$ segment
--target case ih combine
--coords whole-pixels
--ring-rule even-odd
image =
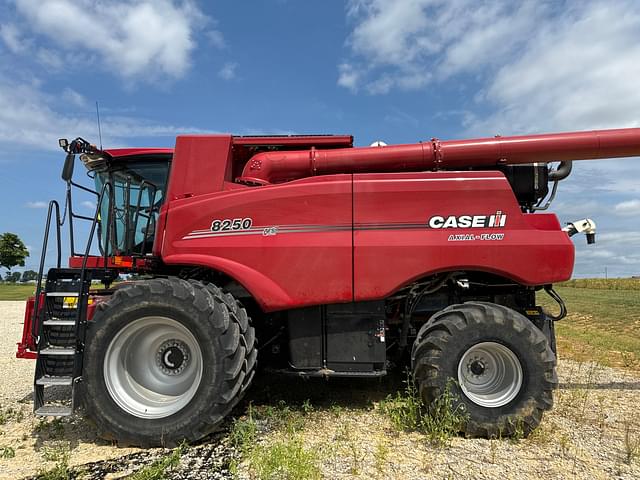
[[[37,416],[69,416],[80,401],[104,437],[136,445],[175,445],[183,439],[194,441],[215,429],[249,388],[259,359],[262,366],[302,376],[376,377],[409,359],[421,396],[429,404],[452,378],[457,400],[468,413],[464,433],[474,436],[506,435],[518,424],[530,432],[552,405],[552,392],[557,383],[554,325],[567,311],[551,284],[570,279],[575,258],[571,235],[583,231],[591,244],[596,226],[588,218],[563,227],[554,214],[545,213],[560,181],[570,174],[572,160],[640,156],[640,128],[454,141],[433,140],[417,144],[353,148],[351,136],[303,136],[241,137],[228,135],[178,136],[174,149],[99,150],[82,139],[59,141],[67,155],[62,175],[67,184],[66,206],[71,256],[67,267],[61,266],[60,207],[51,201],[42,252],[48,251],[51,225],[56,234],[57,260],[28,303],[18,357],[35,358],[34,405]],[[95,194],[98,206],[92,218],[73,213],[71,191],[76,187]],[[74,156],[78,155],[95,183],[95,191],[72,181]],[[90,222],[89,240],[77,251],[73,228],[81,219]],[[561,307],[556,317],[539,308],[536,296],[549,293]],[[121,274],[136,274],[133,281],[113,283]],[[91,290],[94,281],[103,281],[107,289]],[[60,403],[60,389],[67,389],[68,403]],[[40,265],[40,280],[46,264],[44,252]],[[556,170],[547,163],[561,161]]]

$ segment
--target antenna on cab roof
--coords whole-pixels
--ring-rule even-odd
[[[102,150],[102,143],[101,128],[99,110],[98,101],[96,101],[96,106],[97,122],[99,137],[100,146],[100,150]]]

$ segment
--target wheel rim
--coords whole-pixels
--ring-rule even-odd
[[[522,366],[517,356],[510,349],[503,345],[495,342],[482,342],[471,347],[463,355],[458,366],[458,381],[463,392],[471,401],[480,406],[493,408],[500,407],[509,403],[516,397],[522,387],[523,377]]]
[[[161,418],[169,416],[183,409],[194,396],[201,382],[203,361],[201,349],[194,335],[183,325],[177,321],[166,317],[153,316],[140,318],[130,323],[121,329],[108,346],[105,357],[103,372],[107,389],[111,397],[120,408],[139,418]]]

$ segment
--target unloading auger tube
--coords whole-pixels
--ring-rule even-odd
[[[453,170],[480,167],[551,162],[640,156],[640,128],[630,128],[549,134],[443,141],[434,138],[430,141],[413,144],[335,149],[329,150],[275,151],[256,154],[244,167],[239,182],[262,185],[281,182],[320,174],[441,170]]]

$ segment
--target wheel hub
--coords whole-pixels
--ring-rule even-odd
[[[114,337],[106,350],[103,369],[106,387],[113,401],[125,411],[139,418],[163,418],[175,414],[187,405],[194,396],[200,384],[204,365],[202,351],[193,333],[181,323],[171,318],[158,316],[148,316],[133,321],[124,326]]]
[[[514,352],[504,345],[496,342],[481,342],[469,348],[462,356],[458,365],[458,381],[462,390],[468,399],[479,406],[494,408],[503,406],[515,399],[523,384],[523,372],[521,364]]]
[[[482,360],[474,360],[469,364],[468,369],[473,375],[477,376],[481,376],[485,373],[486,369],[486,367]]]
[[[168,375],[178,375],[187,368],[190,358],[188,346],[185,343],[175,339],[172,339],[162,344],[156,354],[156,365],[160,368],[162,372]]]

